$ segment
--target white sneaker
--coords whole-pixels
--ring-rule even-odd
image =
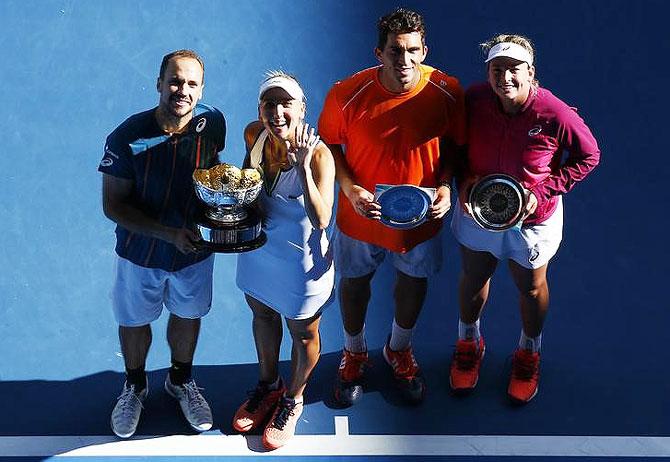
[[[188,382],[180,386],[172,384],[168,375],[165,382],[165,389],[168,394],[179,401],[179,404],[186,419],[194,430],[200,432],[210,430],[213,424],[213,420],[211,410],[208,404],[202,395],[193,378]]]
[[[113,432],[120,438],[128,438],[135,433],[140,417],[141,412],[143,408],[143,402],[146,398],[148,393],[148,387],[146,387],[139,393],[135,393],[135,385],[129,385],[124,382],[124,388],[116,403],[111,415],[111,427]]]

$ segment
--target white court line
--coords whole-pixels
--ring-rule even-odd
[[[334,416],[335,426],[335,437],[344,437],[349,436],[349,431],[348,416]]]
[[[120,440],[112,436],[12,436],[0,437],[0,457],[31,456],[35,457],[54,456],[98,457],[111,456],[265,456],[398,456],[494,456],[615,457],[670,457],[670,437],[608,436],[501,436],[481,435],[477,436],[429,435],[350,435],[348,431],[348,418],[344,416],[335,416],[335,435],[296,435],[289,445],[272,452],[258,452],[262,448],[260,436],[224,435],[208,434],[198,435],[150,436],[137,436],[129,440]]]

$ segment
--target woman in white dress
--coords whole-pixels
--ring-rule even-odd
[[[247,432],[259,427],[271,416],[263,432],[263,444],[270,450],[284,445],[292,436],[303,407],[303,394],[307,381],[319,358],[320,352],[319,323],[322,311],[333,299],[334,271],[326,230],[331,219],[334,197],[335,165],[330,151],[304,120],[306,112],[304,93],[296,79],[282,72],[273,72],[262,82],[259,93],[259,120],[249,123],[244,133],[247,150],[245,165],[258,169],[265,182],[258,201],[264,219],[263,228],[268,238],[267,243],[259,249],[238,255],[237,272],[237,285],[242,290],[253,313],[253,331],[259,362],[260,381],[235,414],[233,425],[237,431]],[[282,314],[285,318],[292,340],[292,377],[285,385],[279,374],[278,365],[282,332]]]

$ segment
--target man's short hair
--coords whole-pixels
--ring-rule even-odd
[[[418,13],[414,11],[399,7],[394,11],[380,18],[378,22],[378,43],[377,47],[381,50],[384,50],[389,33],[398,34],[417,32],[421,35],[422,44],[425,46],[425,24],[422,16]]]
[[[162,60],[159,73],[159,79],[162,79],[165,71],[167,67],[169,61],[174,58],[191,58],[197,60],[201,66],[203,73],[203,83],[204,81],[204,63],[201,57],[194,51],[186,49],[178,50],[165,55]]]

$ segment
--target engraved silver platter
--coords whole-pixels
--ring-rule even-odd
[[[469,196],[469,201],[471,205],[474,219],[479,225],[488,230],[495,231],[503,231],[511,228],[518,224],[521,220],[526,203],[525,191],[522,185],[512,176],[501,174],[492,174],[483,178],[472,187]]]

